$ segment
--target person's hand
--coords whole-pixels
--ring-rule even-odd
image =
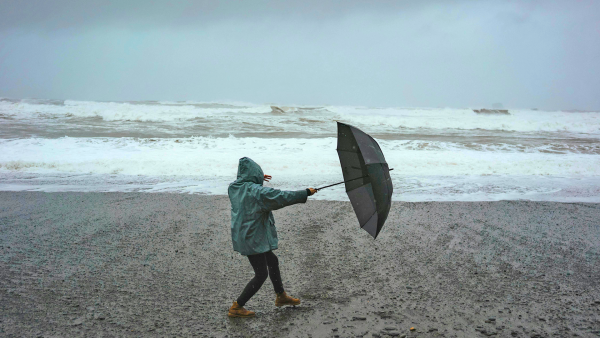
[[[314,195],[317,191],[316,189],[312,188],[308,188],[310,192],[310,195]]]
[[[264,181],[269,182],[272,178],[272,176],[268,175],[264,175]]]

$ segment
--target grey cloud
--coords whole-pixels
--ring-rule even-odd
[[[115,25],[132,28],[158,27],[188,25],[201,25],[226,20],[242,20],[257,21],[270,19],[318,21],[336,19],[355,12],[366,13],[396,13],[441,2],[437,1],[420,2],[404,0],[394,1],[320,1],[316,0],[292,1],[274,1],[270,0],[250,1],[185,0],[173,1],[156,1],[134,0],[124,1],[102,0],[97,1],[63,0],[48,1],[42,0],[4,0],[0,6],[0,28],[42,28],[46,29],[83,28],[96,25]]]
[[[149,6],[146,1],[6,1],[0,2],[0,96],[62,98],[98,100],[228,100],[306,104],[340,104],[386,106],[488,106],[496,101],[512,107],[600,109],[600,83],[597,75],[600,71],[600,2],[538,1],[256,1],[249,2],[205,1],[153,2]]]

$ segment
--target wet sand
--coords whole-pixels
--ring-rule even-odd
[[[302,305],[294,308],[275,308],[273,288],[268,281],[246,307],[257,312],[256,319],[229,319],[225,313],[253,274],[247,259],[231,249],[229,226],[229,203],[226,196],[134,193],[72,193],[0,192],[0,336],[16,337],[117,336],[146,337],[180,336],[219,337],[458,337],[600,337],[600,205],[524,201],[421,203],[394,203],[384,230],[376,241],[359,228],[349,202],[311,201],[274,212],[280,237],[279,258],[286,291],[302,299]]]

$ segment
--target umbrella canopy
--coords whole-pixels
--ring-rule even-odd
[[[370,136],[354,126],[338,122],[338,139],[337,150],[342,169],[347,193],[359,222],[360,227],[376,238],[383,226],[390,210],[393,188],[388,165],[377,142]]]

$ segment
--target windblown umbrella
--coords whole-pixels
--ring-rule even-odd
[[[359,222],[360,227],[376,238],[383,226],[390,210],[393,187],[389,173],[390,169],[377,142],[373,138],[356,127],[338,122],[338,139],[337,150],[343,173],[344,181],[316,189],[318,190],[339,184],[345,183],[346,191]]]

